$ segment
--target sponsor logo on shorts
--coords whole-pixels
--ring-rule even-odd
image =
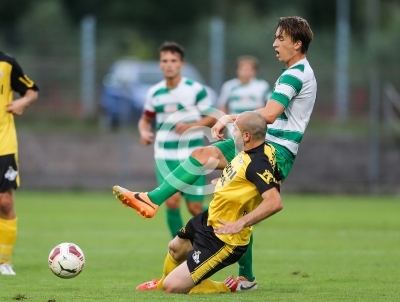
[[[18,171],[15,171],[12,166],[9,166],[8,170],[7,171],[4,176],[6,176],[4,177],[10,181],[14,181],[16,178],[18,174]]]
[[[201,253],[200,251],[194,251],[193,255],[192,256],[193,259],[196,264],[199,264],[200,262],[200,261],[199,257]]]

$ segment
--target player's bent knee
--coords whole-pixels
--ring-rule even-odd
[[[189,240],[182,239],[176,236],[176,237],[169,242],[168,247],[169,252],[171,256],[175,261],[180,262],[185,261],[187,257],[187,254],[192,248],[191,244]]]

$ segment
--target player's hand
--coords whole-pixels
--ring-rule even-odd
[[[239,222],[241,221],[231,222],[227,222],[222,220],[218,218],[217,220],[222,224],[222,226],[214,229],[214,232],[217,234],[234,234],[238,233],[243,230],[244,226]]]
[[[25,98],[20,98],[11,102],[6,105],[6,111],[11,114],[21,116],[24,111],[24,110],[28,104],[28,103]]]
[[[211,133],[212,137],[218,140],[225,140],[223,133],[223,132],[226,127],[226,126],[230,121],[230,117],[227,115],[223,116],[218,120],[218,121],[211,129]]]
[[[175,124],[175,126],[174,131],[179,134],[183,134],[186,131],[191,127],[189,124],[181,122],[179,122]]]
[[[153,143],[154,135],[154,133],[150,131],[144,131],[140,133],[141,137],[140,139],[140,143],[145,146],[146,146]]]
[[[218,178],[220,177],[216,178],[212,180],[211,179],[211,184],[216,185],[220,178]]]

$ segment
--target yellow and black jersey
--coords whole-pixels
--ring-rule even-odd
[[[262,201],[261,195],[265,192],[273,188],[279,189],[279,181],[281,177],[276,164],[275,147],[266,143],[255,148],[245,151],[240,152],[224,169],[215,189],[214,197],[209,206],[209,215],[207,224],[214,228],[222,226],[217,220],[218,218],[224,221],[233,222],[255,209]],[[217,235],[220,240],[233,245],[246,245],[249,243],[252,227],[246,227],[239,234]]]
[[[0,155],[15,154],[17,153],[17,139],[13,114],[6,112],[6,105],[13,101],[13,91],[17,92],[23,97],[28,89],[38,91],[38,88],[35,83],[26,76],[15,58],[0,51]]]

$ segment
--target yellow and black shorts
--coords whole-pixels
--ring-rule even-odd
[[[18,165],[17,161],[16,156],[15,154],[7,154],[9,155],[4,155],[0,156],[0,193],[4,193],[10,189],[14,189],[15,191],[19,185]]]
[[[247,245],[241,246],[230,245],[222,241],[216,236],[212,227],[207,225],[208,211],[204,211],[204,212],[191,218],[185,226],[176,234],[180,238],[190,240],[193,246],[193,250],[188,253],[187,264],[193,280],[195,284],[199,284],[203,280],[208,278],[223,268],[235,263],[243,256],[247,249]]]

